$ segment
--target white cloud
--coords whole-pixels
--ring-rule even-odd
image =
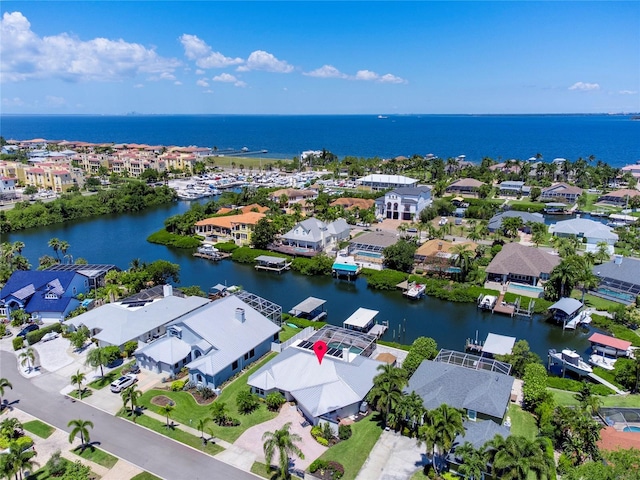
[[[385,74],[380,77],[378,81],[382,83],[392,83],[397,84],[406,83],[408,82],[404,79],[400,77],[396,76],[392,74]]]
[[[239,81],[236,82],[235,81],[234,86],[241,88],[243,88],[247,86],[247,83],[239,80]]]
[[[223,73],[219,75],[212,78],[213,81],[227,83],[232,83],[237,82],[237,78],[235,76],[228,73]]]
[[[186,57],[191,60],[195,61],[196,65],[202,69],[215,68],[222,68],[243,63],[242,58],[233,58],[224,56],[222,53],[213,51],[213,49],[197,36],[188,34],[184,34],[180,37],[180,41],[184,48]]]
[[[636,95],[638,92],[639,91],[629,90],[622,90],[617,93],[624,95]]]
[[[134,87],[135,88],[144,88],[144,84],[138,83],[139,84],[135,84]]]
[[[2,105],[6,107],[10,107],[23,106],[25,105],[25,103],[22,99],[18,97],[13,97],[15,98],[2,98]]]
[[[122,39],[114,40],[103,38],[96,38],[85,41],[65,33],[44,37],[39,36],[31,30],[30,21],[20,12],[5,12],[0,23],[0,70],[2,81],[16,82],[33,79],[58,78],[69,81],[116,81],[143,73],[157,75],[170,74],[181,64],[177,59],[161,57],[152,49],[136,43],[129,43]]]
[[[207,89],[209,90],[205,90],[204,93],[208,94],[212,94],[214,93],[213,90]]]
[[[326,65],[326,64],[321,67],[309,72],[304,72],[303,75],[314,77],[323,78],[348,78],[348,76],[340,71],[336,68],[331,65]]]
[[[197,79],[196,85],[200,86],[201,87],[209,87],[209,83],[204,79],[199,79],[198,81]]]
[[[356,73],[355,78],[357,80],[372,81],[376,80],[380,77],[377,73],[367,70],[361,70]]]
[[[236,69],[239,71],[243,71],[258,70],[277,73],[289,73],[293,71],[294,67],[283,60],[279,60],[272,54],[262,50],[253,51],[248,58],[245,65],[240,66]]]
[[[204,75],[206,72],[204,70],[198,69],[194,72],[198,75]]]
[[[60,107],[66,104],[66,100],[62,97],[47,95],[45,98],[46,104],[47,106],[56,107]]]
[[[569,90],[588,91],[599,90],[600,88],[599,84],[595,83],[576,82],[571,87],[570,85]]]
[[[176,81],[175,80],[174,85],[179,86],[183,85],[182,84],[182,82],[180,81]]]

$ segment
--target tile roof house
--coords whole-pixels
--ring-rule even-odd
[[[486,268],[486,272],[489,280],[504,283],[510,281],[532,285],[537,285],[539,280],[549,280],[551,270],[561,262],[559,257],[545,252],[537,248],[533,247],[524,246],[517,243],[508,243],[503,246],[501,251],[496,255]]]
[[[291,230],[280,236],[282,244],[295,247],[308,249],[316,251],[320,251],[331,245],[339,242],[348,239],[350,235],[350,227],[344,219],[340,218],[330,223],[326,223],[314,218],[308,218],[296,224]]]
[[[452,407],[465,410],[470,420],[490,420],[501,425],[509,404],[514,378],[505,374],[483,370],[478,370],[448,363],[424,360],[411,377],[404,391],[408,393],[414,391],[422,398],[424,407],[430,410],[438,407],[442,404],[446,404]]]
[[[380,218],[397,219],[409,221],[417,221],[419,215],[422,210],[432,204],[431,188],[427,186],[419,187],[405,187],[397,188],[387,193],[375,201],[376,211],[376,217]]]
[[[419,246],[414,255],[415,262],[428,270],[433,271],[447,272],[447,269],[451,266],[453,261],[458,255],[451,252],[456,245],[466,245],[469,250],[473,252],[477,248],[477,244],[471,241],[461,242],[452,242],[440,239],[432,239]]]
[[[272,342],[277,342],[280,327],[234,294],[207,304],[166,325],[167,335],[138,349],[135,353],[139,366],[150,370],[171,374],[176,373],[185,367],[189,370],[189,379],[196,384],[216,389],[223,383],[244,368],[270,351]]]
[[[493,216],[488,223],[488,228],[490,232],[494,232],[500,230],[502,226],[502,221],[504,218],[519,217],[522,219],[524,227],[523,228],[524,231],[530,231],[529,227],[526,226],[527,223],[540,223],[544,224],[544,216],[539,213],[533,213],[511,210],[509,210]]]
[[[365,210],[370,208],[374,206],[374,200],[370,199],[355,198],[347,197],[339,198],[330,203],[331,206],[343,206],[347,210],[351,210],[357,208],[361,210]]]
[[[602,202],[622,206],[626,205],[632,198],[640,195],[640,191],[633,189],[622,189],[607,193],[602,195],[598,198],[598,202]]]
[[[576,202],[578,198],[583,192],[581,188],[569,185],[565,183],[558,183],[543,189],[540,196],[540,201],[561,201],[564,203],[572,204]]]
[[[448,186],[445,190],[447,194],[459,195],[460,194],[472,195],[476,195],[480,187],[486,183],[472,178],[463,178],[458,180],[457,180]]]
[[[289,347],[250,376],[247,382],[254,392],[263,397],[272,392],[281,391],[289,401],[295,400],[298,407],[309,421],[316,425],[322,420],[336,424],[341,419],[357,414],[361,403],[373,385],[373,379],[378,373],[377,368],[382,363],[358,354],[349,362],[325,355],[321,365],[313,352],[295,347]]]
[[[23,309],[33,317],[48,323],[63,321],[66,316],[81,304],[76,295],[87,293],[90,287],[88,280],[85,276],[75,272],[41,271],[15,271],[0,292],[0,313],[9,316],[12,310]]]
[[[233,242],[239,245],[248,245],[251,241],[251,234],[255,225],[257,224],[259,220],[265,217],[264,213],[249,211],[250,212],[234,215],[212,217],[199,221],[195,223],[195,232],[199,235],[205,236],[207,240],[214,242]]]
[[[586,244],[586,251],[597,251],[599,248],[598,243],[605,242],[608,246],[608,250],[611,255],[614,251],[614,245],[618,240],[618,235],[614,232],[612,228],[599,222],[582,218],[574,218],[555,223],[549,227],[549,232],[558,237],[574,237],[583,240]]]
[[[171,285],[165,285],[165,297],[138,301],[109,303],[84,313],[65,322],[69,326],[76,329],[82,325],[88,328],[92,337],[96,339],[100,347],[109,346],[117,346],[121,348],[129,341],[137,341],[139,347],[165,334],[167,324],[209,303],[208,299],[194,296],[184,297],[174,296]]]

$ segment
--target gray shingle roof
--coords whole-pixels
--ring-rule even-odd
[[[453,407],[471,410],[497,418],[503,418],[510,399],[513,377],[498,373],[481,370],[477,370],[441,362],[436,362],[425,360],[418,368],[409,381],[406,392],[414,391],[422,397],[425,408],[432,409],[439,407],[443,403]]]
[[[544,217],[542,214],[517,211],[513,210],[508,210],[510,211],[503,212],[493,216],[488,223],[488,227],[490,231],[494,231],[501,228],[503,218],[520,217],[525,225],[527,222],[536,223],[544,223]]]
[[[619,264],[615,264],[615,260],[599,265],[593,266],[593,272],[600,277],[604,278],[608,278],[632,284],[640,284],[640,260],[632,258],[624,257]]]
[[[507,274],[517,274],[537,277],[544,273],[550,273],[560,262],[560,258],[533,247],[524,246],[517,243],[507,243],[503,247],[486,268],[487,273],[506,275]]]
[[[355,245],[359,244],[380,247],[386,247],[397,243],[399,238],[397,234],[386,231],[374,231],[365,233],[357,237],[350,241],[350,244]]]

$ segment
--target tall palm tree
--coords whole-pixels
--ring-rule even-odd
[[[172,402],[164,405],[160,408],[161,412],[166,416],[166,427],[170,429],[169,419],[171,415],[171,413],[174,409],[175,407],[173,403]]]
[[[298,434],[290,433],[291,422],[287,422],[279,429],[273,432],[268,431],[263,434],[262,439],[264,443],[263,448],[267,465],[271,465],[274,455],[277,451],[280,474],[281,478],[286,479],[290,478],[290,474],[288,470],[289,462],[289,457],[295,455],[301,459],[305,458],[303,453],[296,444],[302,440]]]
[[[103,367],[109,363],[110,359],[107,351],[103,347],[99,347],[89,351],[86,357],[85,364],[90,366],[94,368],[100,367],[101,377],[104,377],[104,372]]]
[[[5,388],[13,389],[11,388],[13,388],[11,383],[10,383],[8,379],[4,378],[0,378],[0,409],[1,411],[4,407],[4,402],[2,397],[4,396],[5,392]]]
[[[69,443],[73,443],[74,439],[79,433],[81,442],[80,448],[85,448],[90,442],[89,429],[94,427],[93,421],[78,419],[70,420],[67,426],[72,428],[72,429],[69,435]]]
[[[38,464],[32,459],[37,453],[31,449],[24,449],[24,446],[13,440],[9,445],[9,452],[2,455],[4,462],[6,478],[10,478],[10,474],[14,474],[16,480],[23,480],[24,470],[33,471]]]
[[[32,347],[28,347],[18,355],[21,361],[21,367],[27,365],[29,373],[34,366],[35,360],[35,351]]]
[[[519,436],[511,435],[505,439],[498,434],[485,445],[486,453],[486,458],[491,465],[496,478],[507,480],[514,480],[532,478],[539,480],[547,479],[554,468],[554,458],[548,454],[549,440],[545,437],[539,437],[533,440]]]
[[[63,240],[62,242],[61,240],[58,247],[64,258],[64,255],[65,257],[67,251],[70,247],[70,244],[66,241]]]
[[[54,237],[49,240],[48,245],[50,247],[53,249],[57,259],[59,260],[59,255],[60,243],[61,243],[59,239]]]
[[[481,480],[487,468],[486,463],[484,459],[483,450],[478,450],[469,442],[465,442],[463,445],[455,449],[455,457],[460,460],[460,464],[457,468],[457,472],[470,480]]]
[[[425,411],[422,398],[413,390],[410,394],[402,397],[400,404],[397,409],[398,413],[402,418],[403,423],[407,424],[410,430],[416,433],[422,419],[424,417]]]
[[[131,411],[132,415],[135,414],[136,406],[137,408],[139,398],[143,395],[142,391],[138,388],[137,384],[133,384],[120,393],[123,400],[123,406],[126,410],[128,402],[131,404]]]
[[[473,259],[475,256],[474,252],[471,250],[468,244],[458,244],[453,246],[451,251],[455,256],[454,265],[461,269],[460,278],[463,282],[464,281],[473,263]]]
[[[435,409],[427,413],[429,427],[433,431],[430,433],[431,446],[434,469],[438,472],[438,462],[436,456],[436,450],[444,457],[450,450],[456,437],[460,434],[464,435],[464,428],[463,423],[464,415],[461,410],[443,404]]]
[[[368,399],[383,415],[386,426],[390,412],[398,405],[401,400],[403,395],[402,390],[407,382],[405,371],[388,364],[380,364],[377,369],[381,373],[374,377],[374,383],[372,388],[368,395]]]
[[[78,398],[82,400],[82,384],[86,378],[86,374],[85,374],[78,369],[76,373],[71,376],[71,383],[78,386]]]

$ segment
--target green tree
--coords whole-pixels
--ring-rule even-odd
[[[406,239],[401,239],[393,245],[388,246],[383,250],[384,260],[384,264],[387,268],[404,272],[410,272],[413,267],[415,252],[417,248],[415,241]]]
[[[55,238],[50,239],[47,245],[53,249],[57,259],[58,259],[59,262],[59,257],[60,241],[59,239],[54,237]]]
[[[511,374],[518,378],[523,378],[526,366],[529,364],[535,363],[540,364],[541,360],[539,356],[530,350],[530,346],[526,340],[519,340],[514,345],[511,354],[505,355],[498,355],[497,360],[512,364]]]
[[[451,251],[454,256],[454,265],[460,268],[460,272],[459,276],[461,281],[465,281],[467,276],[473,265],[473,261],[475,254],[470,248],[469,244],[459,244],[454,246]]]
[[[574,254],[570,256],[562,259],[560,263],[551,272],[550,279],[545,286],[545,296],[551,300],[557,300],[562,297],[569,297],[573,289],[581,277],[583,267],[582,260]]]
[[[249,389],[239,391],[236,397],[236,401],[237,407],[239,412],[243,414],[249,414],[259,407],[259,400],[256,394],[252,393]]]
[[[524,437],[511,435],[505,439],[498,435],[485,446],[488,461],[492,464],[498,478],[506,480],[516,480],[532,478],[541,480],[550,478],[555,467],[553,457],[549,455],[549,440],[544,437],[539,437],[534,440],[530,440]]]
[[[33,459],[36,455],[36,451],[29,449],[24,449],[24,445],[15,441],[11,441],[9,444],[9,453],[2,454],[3,460],[3,469],[8,479],[11,474],[15,474],[16,480],[22,480],[23,478],[24,470],[33,471],[38,464]]]
[[[80,448],[84,448],[90,444],[89,428],[93,429],[94,425],[92,421],[79,419],[70,420],[67,426],[72,428],[68,439],[69,443],[73,443],[75,438],[79,433],[81,442]]]
[[[157,260],[146,266],[146,271],[155,285],[163,285],[171,281],[175,283],[179,283],[179,276],[180,266],[165,260]]]
[[[19,354],[20,362],[22,367],[27,366],[29,373],[34,366],[35,362],[35,351],[32,347],[28,347]]]
[[[216,401],[212,404],[211,411],[211,416],[213,422],[219,425],[223,425],[227,422],[228,416],[228,410],[225,402]]]
[[[535,406],[544,400],[548,394],[547,389],[547,373],[545,368],[543,365],[536,363],[530,363],[525,366],[523,380],[523,407],[528,410],[534,410]]]
[[[82,385],[84,381],[86,378],[86,374],[82,372],[78,369],[76,373],[71,376],[71,382],[73,385],[77,385],[78,389],[78,398],[82,400]]]
[[[274,225],[266,217],[262,217],[256,224],[251,235],[251,243],[254,248],[261,249],[266,249],[274,241],[277,231]]]
[[[400,402],[403,396],[402,390],[407,382],[406,371],[388,364],[381,364],[376,368],[380,372],[373,380],[373,386],[367,396],[368,401],[379,411],[383,414],[385,425],[391,412],[395,409]]]
[[[161,406],[160,411],[165,415],[166,419],[166,426],[167,428],[171,428],[169,421],[172,412],[175,408],[175,405],[171,402]]]
[[[519,216],[514,216],[512,217],[505,217],[502,219],[501,228],[505,235],[512,238],[516,237],[518,235],[518,231],[523,228],[524,224],[523,219]]]
[[[3,377],[4,378],[0,378],[0,412],[5,406],[5,402],[3,399],[5,392],[5,388],[13,389],[11,382],[7,379]]]
[[[128,404],[132,405],[131,406],[131,414],[135,416],[137,405],[138,407],[138,402],[143,393],[135,383],[121,392],[121,397],[123,401],[123,406],[126,410]]]
[[[278,454],[278,459],[280,478],[285,479],[290,479],[290,474],[288,469],[289,463],[289,457],[294,456],[304,459],[304,454],[296,444],[302,440],[298,434],[290,433],[291,422],[287,422],[279,429],[272,432],[268,431],[263,434],[262,439],[264,443],[263,448],[267,465],[271,465],[274,455]]]
[[[413,374],[424,360],[432,360],[437,356],[438,350],[437,343],[433,338],[427,337],[418,337],[412,344],[406,358],[403,362],[402,368],[405,370],[408,378]]]
[[[103,368],[109,364],[112,360],[112,354],[106,348],[108,347],[98,347],[89,351],[86,357],[85,364],[90,366],[93,368],[100,368],[101,373],[101,377],[104,377],[104,372]]]
[[[486,469],[486,463],[484,459],[483,451],[476,449],[470,442],[466,442],[455,450],[455,457],[461,461],[461,462],[457,468],[457,472],[470,480],[481,480]]]
[[[429,412],[425,415],[425,422],[419,429],[419,438],[426,443],[427,453],[432,459],[432,463],[435,471],[439,472],[446,456],[451,449],[453,442],[458,435],[464,435],[464,425],[463,427],[464,413],[460,410],[444,404]]]
[[[81,350],[84,346],[86,342],[89,337],[89,329],[85,326],[81,326],[76,330],[69,334],[69,339],[72,346],[77,350]]]
[[[422,398],[414,390],[408,395],[404,395],[401,400],[396,410],[399,417],[402,423],[408,426],[411,432],[416,435],[421,422],[425,414],[425,410]]]

